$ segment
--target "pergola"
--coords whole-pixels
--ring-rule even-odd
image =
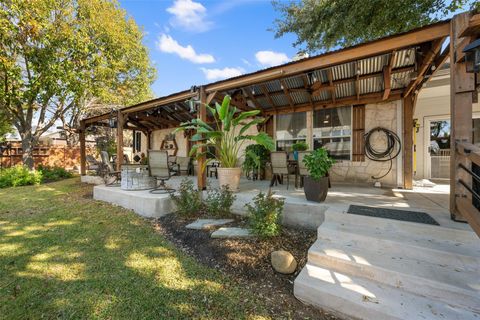
[[[443,21],[407,32],[293,62],[228,79],[203,85],[155,99],[119,109],[116,113],[117,128],[136,130],[144,132],[147,137],[147,144],[151,148],[151,132],[160,129],[177,127],[180,123],[196,117],[208,122],[207,110],[204,105],[217,101],[221,101],[226,94],[232,96],[232,104],[241,110],[259,109],[267,119],[274,115],[288,113],[309,111],[346,105],[352,105],[354,109],[372,103],[378,103],[396,100],[403,100],[403,160],[404,188],[412,189],[413,173],[413,115],[417,96],[422,87],[450,57],[453,82],[459,80],[458,74],[464,63],[458,59],[460,50],[468,43],[471,36],[460,38],[460,34],[453,33],[456,24],[461,22],[463,29],[471,25],[478,15],[472,18],[469,12],[452,19]],[[81,146],[81,174],[85,175],[85,129],[93,125],[106,126],[111,114],[107,114],[81,120],[80,136]],[[123,155],[123,130],[117,130],[117,155],[120,160]],[[352,124],[353,135],[363,136],[364,132],[361,124]],[[204,173],[198,175],[198,186],[203,189],[206,184],[206,177]],[[198,99],[201,103],[197,108],[190,108],[187,100],[192,98]],[[456,108],[457,103],[468,104],[468,101],[458,101],[452,93],[452,110]],[[353,150],[363,150],[363,142],[352,146]],[[449,36],[451,40],[449,46],[444,45]],[[455,135],[455,118],[454,120],[452,136]],[[199,159],[199,166],[203,164],[204,159]],[[471,113],[471,91],[470,93],[470,117]],[[452,118],[458,113],[452,112]],[[451,59],[451,52],[456,53]],[[466,77],[463,70],[462,79]]]

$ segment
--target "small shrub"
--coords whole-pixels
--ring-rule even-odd
[[[35,185],[40,183],[42,179],[42,173],[34,170],[30,170],[26,167],[22,166],[16,166],[0,170],[0,188],[13,187],[29,185]]]
[[[272,193],[265,194],[261,192],[253,199],[253,205],[249,204],[245,205],[247,206],[250,227],[253,233],[262,238],[273,237],[279,235],[281,228],[280,222],[284,204],[284,200],[282,199],[273,197]]]
[[[304,156],[303,161],[308,171],[311,178],[317,181],[326,176],[328,172],[335,162],[334,159],[330,158],[327,151],[323,148],[319,148],[308,154]]]
[[[231,215],[231,207],[236,197],[233,193],[228,186],[223,186],[219,189],[215,188],[208,189],[206,198],[205,199],[205,208],[208,213],[214,216],[219,217],[223,217]]]
[[[74,177],[72,173],[67,171],[63,168],[59,167],[50,167],[38,166],[38,171],[41,172],[42,176],[42,182],[47,182],[60,180],[69,178]]]
[[[173,200],[177,208],[177,212],[181,215],[185,216],[189,216],[198,213],[202,208],[202,203],[200,193],[195,189],[193,181],[185,177],[181,182],[178,190],[178,194],[174,193],[170,194],[171,199]]]

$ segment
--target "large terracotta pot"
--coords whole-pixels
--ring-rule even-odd
[[[239,186],[241,174],[241,168],[224,168],[220,167],[216,169],[218,173],[219,186],[229,185],[230,190],[235,192],[239,191]]]
[[[328,177],[324,177],[317,181],[308,176],[304,176],[304,190],[307,200],[312,201],[319,202],[323,202],[326,198],[328,192],[329,182]]]

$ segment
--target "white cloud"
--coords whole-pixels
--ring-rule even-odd
[[[243,58],[241,59],[244,64],[250,67],[253,65],[246,59]]]
[[[175,0],[171,7],[167,8],[167,12],[168,12],[174,16],[171,21],[171,25],[176,27],[180,27],[189,31],[199,32],[203,32],[209,30],[212,26],[214,24],[206,19],[206,9],[201,3],[190,0]]]
[[[282,64],[291,61],[285,53],[276,52],[272,51],[258,51],[255,55],[256,60],[263,66],[268,67],[270,67]]]
[[[238,76],[243,74],[246,71],[242,68],[238,67],[226,67],[222,69],[215,68],[211,69],[204,68],[200,68],[204,74],[207,80],[211,81],[224,79]]]
[[[174,39],[169,35],[161,34],[157,42],[157,46],[159,50],[163,52],[176,54],[183,59],[185,59],[197,64],[208,63],[212,63],[216,61],[213,55],[207,54],[197,54],[193,47],[191,45],[183,46],[181,45]]]

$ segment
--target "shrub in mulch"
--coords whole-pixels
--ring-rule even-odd
[[[186,225],[195,220],[174,214],[169,214],[153,221],[156,230],[167,238],[179,248],[202,263],[232,276],[231,278],[254,292],[268,303],[275,318],[298,319],[335,319],[334,317],[319,310],[301,303],[293,295],[293,281],[306,263],[308,250],[316,238],[316,231],[283,227],[278,236],[267,238],[235,239],[213,239],[209,237],[212,230],[203,231],[186,229]],[[276,250],[285,250],[291,252],[298,262],[298,267],[296,273],[289,275],[278,274],[274,271],[270,262],[270,253]],[[248,226],[248,221],[239,218],[232,224]]]

